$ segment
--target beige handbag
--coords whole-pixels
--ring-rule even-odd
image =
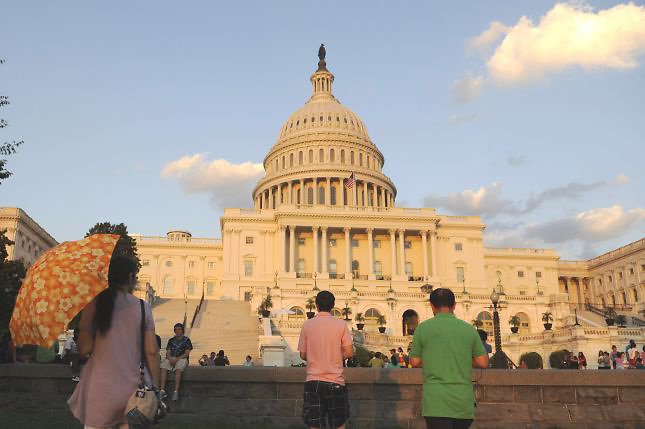
[[[145,368],[144,364],[145,360],[145,348],[144,344],[145,338],[145,312],[143,300],[140,300],[141,312],[141,351],[140,374],[140,380],[139,385],[128,401],[126,408],[125,415],[130,429],[142,429],[151,427],[165,416],[166,408],[165,404],[160,400],[154,390],[145,385]]]

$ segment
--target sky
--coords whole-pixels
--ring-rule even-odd
[[[0,184],[0,206],[21,207],[59,241],[79,239],[98,221],[124,222],[131,233],[161,236],[173,229],[189,230],[195,237],[220,237],[219,218],[225,207],[247,207],[252,205],[251,189],[263,173],[261,163],[290,114],[301,107],[311,95],[309,76],[316,70],[318,45],[326,43],[328,69],[335,75],[334,95],[364,121],[371,138],[385,156],[384,172],[397,185],[397,206],[435,208],[442,214],[483,216],[486,247],[554,247],[563,259],[589,258],[645,237],[645,174],[643,170],[645,108],[645,2],[623,3],[617,1],[527,2],[510,1],[326,2],[324,7],[310,2],[8,1],[3,4],[3,23],[0,29],[0,95],[8,96],[11,104],[0,109],[9,126],[0,129],[0,141],[25,140],[18,153],[5,158],[12,176]]]

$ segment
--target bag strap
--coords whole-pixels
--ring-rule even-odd
[[[140,382],[139,387],[142,388],[145,386],[145,368],[144,364],[145,360],[145,314],[144,301],[140,298],[141,318],[140,334],[141,336],[141,344],[140,367]]]

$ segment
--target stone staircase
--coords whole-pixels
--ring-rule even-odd
[[[176,323],[183,323],[185,309],[187,314],[187,324],[190,325],[195,309],[199,302],[199,300],[192,299],[187,301],[187,306],[183,299],[174,299],[156,298],[155,302],[152,309],[155,325],[156,332],[161,338],[161,355],[165,357],[165,349],[168,339],[174,336],[174,332],[173,328]],[[186,333],[189,333],[189,326],[186,326]]]
[[[247,355],[251,355],[255,365],[260,364],[258,346],[262,328],[258,322],[258,317],[252,311],[249,303],[244,301],[235,301],[205,300],[192,328],[188,334],[192,342],[194,349],[191,354],[191,365],[197,365],[200,357],[204,354],[210,355],[211,351],[216,353],[222,348],[232,365],[242,365]]]

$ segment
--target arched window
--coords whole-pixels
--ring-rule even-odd
[[[366,165],[369,170],[370,167],[370,159],[369,154],[366,158]]]
[[[353,165],[354,163],[354,151],[351,151],[350,154],[350,164]]]
[[[342,314],[340,310],[337,308],[333,308],[331,311],[331,315],[337,318],[342,318]]]
[[[493,329],[493,320],[491,314],[485,311],[479,313],[476,319],[478,321],[482,322],[482,327],[478,328],[483,330],[487,333],[490,338],[492,338],[494,334]]]
[[[340,160],[341,163],[345,163],[345,150],[343,149],[341,149],[340,156],[341,159]]]
[[[313,151],[311,148],[308,153],[308,163],[310,163],[310,164],[314,162],[313,159]]]
[[[375,331],[378,325],[378,318],[381,314],[378,310],[374,308],[371,308],[366,311],[364,315],[366,328],[366,331]]]
[[[406,262],[405,265],[405,271],[407,276],[412,276],[413,274],[413,267],[412,262]]]
[[[363,155],[362,153],[363,152],[359,153],[359,166],[363,166]]]
[[[302,308],[295,306],[291,308],[290,307],[290,311],[294,312],[294,314],[289,314],[288,317],[289,320],[300,320],[305,318],[305,314]]]
[[[324,149],[320,148],[319,151],[319,163],[323,163],[324,161]]]
[[[313,188],[308,188],[307,190],[308,200],[308,204],[311,205],[313,204],[314,191]]]
[[[335,186],[331,186],[330,189],[330,205],[336,205],[336,188]]]
[[[296,198],[297,204],[302,204],[301,199],[301,191],[299,188],[296,192]]]
[[[336,274],[337,270],[337,261],[334,259],[330,259],[328,265],[329,265],[328,269],[329,267],[328,271],[333,274]]]
[[[330,154],[329,158],[330,157],[329,161],[332,163],[335,162],[335,151],[334,149],[330,149]]]
[[[298,268],[298,273],[305,273],[306,266],[305,259],[302,259],[302,258],[298,260],[298,265],[297,270]]]
[[[321,186],[320,186],[318,190],[318,198],[319,204],[325,204],[325,188]]]
[[[275,171],[278,171],[279,166],[278,161],[278,160],[276,157],[275,164]]]
[[[167,275],[164,279],[163,286],[163,293],[166,295],[170,295],[174,294],[174,281],[172,277]]]
[[[379,261],[374,261],[374,274],[378,276],[381,276],[382,274],[382,263]]]
[[[302,165],[304,161],[304,156],[302,151],[300,151],[299,154],[299,165]]]
[[[285,169],[285,156],[282,156],[282,169]]]
[[[294,163],[294,157],[292,152],[290,155],[290,165],[288,166],[293,167]]]
[[[530,332],[530,320],[527,314],[523,313],[524,312],[520,312],[516,314],[520,319],[519,333],[522,334],[529,334]]]

